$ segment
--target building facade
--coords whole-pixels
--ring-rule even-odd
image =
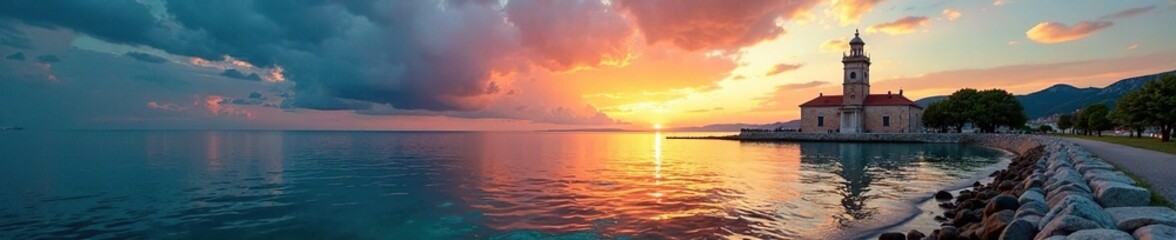
[[[855,37],[849,42],[850,52],[843,55],[843,95],[821,95],[800,105],[801,111],[801,131],[820,133],[889,133],[922,132],[922,107],[904,96],[901,89],[896,95],[889,91],[885,94],[870,94],[870,58],[864,51],[864,42],[855,31]]]

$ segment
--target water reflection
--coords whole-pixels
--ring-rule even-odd
[[[642,239],[679,238],[796,238],[810,232],[886,215],[879,201],[899,200],[921,191],[933,190],[996,161],[997,151],[958,145],[798,143],[743,143],[732,141],[697,141],[665,140],[663,133],[392,133],[338,132],[65,132],[38,137],[0,138],[0,218],[0,238],[110,238],[133,237],[160,238],[372,238],[439,239],[572,237],[605,238],[628,236]],[[58,146],[72,151],[55,152],[40,146]],[[38,174],[27,174],[19,169],[34,169]]]

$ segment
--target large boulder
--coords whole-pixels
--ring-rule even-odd
[[[946,226],[939,229],[939,233],[937,234],[937,238],[940,240],[955,240],[959,239],[960,234],[959,230],[955,227],[951,226]]]
[[[1128,232],[1133,232],[1137,229],[1148,225],[1159,224],[1171,226],[1176,226],[1176,210],[1164,207],[1116,207],[1104,209],[1115,221],[1115,226],[1120,230]]]
[[[1058,205],[1053,208],[1043,217],[1042,221],[1038,224],[1042,226],[1051,222],[1056,218],[1062,216],[1070,215],[1089,220],[1097,224],[1099,227],[1113,229],[1114,228],[1114,220],[1099,205],[1089,198],[1075,195],[1070,195],[1059,201]]]
[[[1007,209],[992,214],[985,217],[983,221],[982,239],[998,239],[1000,235],[1014,218],[1015,213],[1014,210]]]
[[[1049,212],[1049,208],[1045,203],[1041,202],[1028,202],[1030,203],[1022,204],[1021,207],[1017,210],[1019,211],[1022,209],[1031,209],[1036,212],[1038,212],[1042,215]]]
[[[1121,172],[1112,170],[1097,169],[1093,169],[1083,173],[1084,177],[1088,182],[1092,182],[1098,180],[1113,181],[1130,184],[1136,184],[1135,180],[1129,177]]]
[[[951,200],[953,197],[951,193],[946,191],[941,190],[934,194],[934,198],[941,201]]]
[[[1176,227],[1165,225],[1156,224],[1142,227],[1134,231],[1133,237],[1138,240],[1167,240],[1176,239]]]
[[[1004,231],[1000,235],[1000,240],[1029,240],[1033,239],[1037,232],[1036,222],[1032,222],[1031,220],[1021,219],[1015,219],[1005,227]]]
[[[906,236],[904,234],[896,232],[887,232],[889,233],[884,233],[877,239],[882,240],[906,240]]]
[[[1086,161],[1074,165],[1075,169],[1084,174],[1089,172],[1093,170],[1115,170],[1114,166],[1101,161]]]
[[[1073,233],[1067,236],[1066,240],[1105,240],[1128,239],[1133,239],[1132,235],[1118,230],[1108,229],[1089,229],[1087,230],[1081,230]]]
[[[1095,186],[1094,197],[1103,206],[1108,208],[1115,207],[1122,207],[1145,206],[1150,205],[1150,192],[1146,189],[1119,182],[1111,181],[1095,181],[1091,184]]]
[[[1081,230],[1092,229],[1096,229],[1101,227],[1099,223],[1073,215],[1063,215],[1058,217],[1057,217],[1048,222],[1043,220],[1042,222],[1047,223],[1040,230],[1034,239],[1044,239],[1055,236],[1064,236]]]
[[[927,235],[917,230],[913,229],[906,234],[906,240],[923,240]]]
[[[980,215],[977,211],[979,210],[964,210],[956,213],[956,217],[952,219],[952,225],[956,227],[962,227],[970,223],[978,222],[982,221]]]
[[[1034,201],[1041,202],[1045,202],[1045,196],[1041,192],[1033,190],[1037,188],[1029,188],[1031,189],[1026,191],[1019,197],[1018,201],[1021,206],[1029,202]]]
[[[1001,194],[989,200],[988,204],[986,205],[983,214],[987,216],[1000,211],[1007,210],[1015,210],[1021,206],[1017,198],[1011,195],[1005,194]]]

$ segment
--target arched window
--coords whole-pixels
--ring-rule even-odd
[[[856,79],[856,72],[851,72],[850,74],[850,78],[852,79]]]

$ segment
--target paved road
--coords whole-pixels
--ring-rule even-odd
[[[1132,173],[1148,182],[1153,189],[1170,200],[1176,201],[1176,155],[1098,141],[1072,138],[1063,138],[1084,147],[1091,152],[1106,160],[1114,163],[1124,170]]]

